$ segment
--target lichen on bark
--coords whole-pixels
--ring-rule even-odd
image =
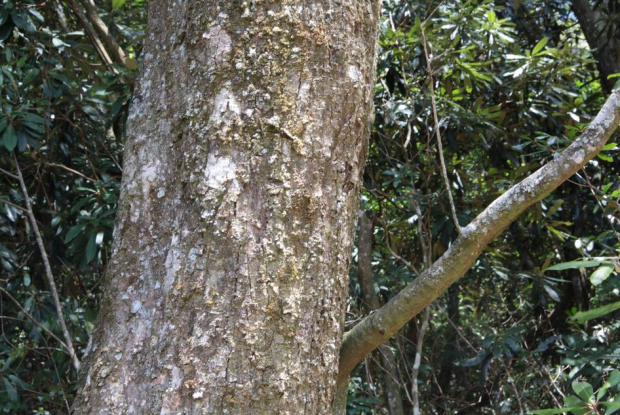
[[[141,76],[131,109],[121,200],[117,219],[113,255],[106,277],[105,297],[81,377],[80,390],[74,406],[75,414],[178,414],[329,414],[334,398],[354,215],[366,149],[374,86],[376,33],[379,13],[378,2],[365,0],[320,1],[176,1],[152,0],[149,5],[149,30]]]

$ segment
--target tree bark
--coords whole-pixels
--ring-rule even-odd
[[[597,62],[599,71],[601,84],[605,92],[609,93],[619,78],[608,79],[609,75],[620,73],[620,40],[617,33],[613,33],[611,37],[606,27],[605,16],[601,11],[592,8],[589,0],[572,0],[572,8],[578,20],[582,30]]]
[[[74,407],[75,414],[330,414],[333,405],[348,281],[347,276],[361,173],[365,159],[375,80],[375,51],[379,12],[378,0],[349,0],[327,2],[295,0],[246,2],[201,0],[178,2],[152,0],[149,4],[149,33],[144,55],[143,72],[132,105],[126,147],[122,194],[117,218],[112,259],[106,276],[105,295],[92,342],[83,363],[80,388]]]
[[[365,310],[369,313],[379,309],[382,303],[375,291],[372,273],[372,257],[373,223],[365,214],[361,214],[359,222],[358,245],[358,278],[364,306]],[[393,350],[386,344],[379,346],[379,355],[381,364],[380,371],[380,376],[382,381],[390,415],[404,415],[403,403],[400,388],[398,368],[396,362]]]

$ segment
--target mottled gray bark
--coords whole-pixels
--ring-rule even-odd
[[[375,290],[374,282],[372,274],[372,258],[373,222],[367,218],[365,214],[362,214],[359,221],[358,244],[358,280],[360,287],[364,308],[368,314],[378,309],[383,305]],[[396,362],[396,358],[393,351],[388,344],[384,344],[379,347],[380,375],[384,388],[385,398],[387,402],[390,415],[404,415],[402,397],[400,387],[398,367]]]
[[[332,412],[348,282],[347,276],[361,173],[364,164],[375,79],[375,49],[379,12],[377,0],[308,1],[178,1],[152,0],[149,4],[149,33],[144,55],[143,73],[131,109],[122,188],[112,259],[107,274],[104,301],[94,335],[93,343],[84,361],[79,393],[74,406],[75,414],[327,414]]]
[[[613,19],[615,15],[607,16],[599,9],[594,9],[589,0],[572,0],[572,9],[577,17],[582,30],[597,62],[602,86],[607,93],[611,91],[618,78],[607,79],[609,75],[620,73],[620,38],[618,35],[618,29],[612,26],[611,32],[608,29],[610,24],[609,19]],[[606,6],[606,2],[616,1],[618,0],[607,0],[602,2],[602,6]],[[616,22],[615,27],[619,24]]]

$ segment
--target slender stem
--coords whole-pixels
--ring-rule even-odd
[[[47,163],[45,164],[49,166],[58,168],[63,169],[81,177],[88,181],[92,182],[96,182],[96,180],[84,175],[78,171],[75,170],[61,164],[51,163]]]
[[[27,312],[19,302],[19,301],[14,298],[8,291],[1,287],[0,286],[0,291],[8,297],[20,310],[34,325],[38,327],[49,335],[60,344],[68,351],[71,356],[69,349],[65,343],[52,332],[37,321],[32,315]],[[9,317],[1,317],[7,319]]]
[[[126,62],[126,55],[125,53],[116,40],[110,33],[107,26],[98,14],[96,6],[93,0],[80,0],[86,11],[86,15],[95,31],[98,33],[105,43],[112,57],[117,64],[125,66]]]
[[[423,48],[427,65],[427,70],[429,78],[429,90],[430,94],[432,111],[434,120],[434,126],[436,134],[441,166],[441,171],[448,195],[453,221],[458,234],[461,235],[461,228],[459,223],[453,198],[451,191],[450,184],[448,179],[446,166],[443,153],[443,148],[437,111],[434,88],[434,79],[432,73],[432,60],[429,58],[426,35],[425,37],[424,25],[421,25],[421,33]]]
[[[67,0],[67,2],[71,8],[76,18],[84,29],[94,45],[103,62],[108,68],[114,72],[117,72],[115,68],[112,65],[113,62],[108,53],[102,42],[93,28],[89,23],[87,18],[82,10],[75,0]]]
[[[57,315],[65,341],[65,347],[72,359],[74,368],[79,372],[80,363],[75,352],[69,332],[65,322],[60,301],[49,261],[41,235],[33,211],[29,196],[17,159],[13,153],[13,159],[17,172],[17,177],[25,202],[27,214],[37,242],[38,246],[40,250],[45,270],[45,273],[53,299]]]
[[[422,323],[419,329],[414,363],[412,371],[412,385],[413,407],[413,415],[420,415],[419,400],[419,386],[418,377],[421,364],[423,345],[424,339],[430,320],[430,306],[427,306],[424,310],[422,318]]]

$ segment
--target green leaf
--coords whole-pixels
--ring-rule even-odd
[[[604,316],[616,310],[620,309],[620,301],[615,303],[610,304],[583,312],[579,312],[570,318],[576,321],[581,324],[587,321]]]
[[[34,69],[30,69],[26,74],[23,79],[23,84],[26,85],[30,84],[36,77],[40,72],[40,70],[36,68],[32,68]]]
[[[613,157],[612,157],[602,154],[598,153],[600,154],[597,154],[597,158],[598,158],[604,161],[608,162],[612,162],[614,161]]]
[[[27,32],[33,32],[37,29],[30,17],[30,15],[26,9],[20,9],[14,10],[11,14],[11,18],[17,27]]]
[[[575,415],[582,415],[586,414],[590,411],[586,403],[581,400],[577,397],[573,395],[568,395],[564,400],[564,406],[569,407],[575,408],[570,411]]]
[[[559,271],[569,269],[579,269],[593,267],[597,267],[601,265],[602,261],[571,261],[563,263],[556,264],[545,269],[544,271]]]
[[[533,414],[542,415],[546,415],[563,414],[569,412],[571,412],[583,409],[580,407],[567,407],[565,408],[554,409],[550,409],[536,410],[530,412]]]
[[[83,225],[76,225],[70,229],[65,237],[64,241],[66,244],[72,241],[78,234],[82,232],[83,228],[84,228]]]
[[[117,9],[121,7],[125,4],[126,0],[113,0],[112,3],[112,5],[113,9]]]
[[[544,288],[545,290],[554,301],[559,302],[561,301],[561,299],[558,294],[553,288],[548,285],[544,285]]]
[[[594,395],[593,388],[590,384],[586,382],[581,382],[575,381],[571,384],[572,388],[580,399],[586,402],[594,402]]]
[[[98,232],[96,236],[96,243],[97,245],[101,245],[103,241],[104,237],[104,232],[102,231],[100,232]]]
[[[5,129],[8,123],[8,118],[5,116],[0,116],[0,134]]]
[[[613,266],[608,264],[604,264],[591,274],[590,279],[591,283],[595,286],[599,285],[607,279],[611,274],[614,270]]]
[[[601,402],[601,404],[606,406],[607,408],[606,412],[605,413],[606,415],[610,415],[620,410],[620,401],[615,401],[613,402]],[[619,399],[620,397],[620,396],[617,396],[613,399]]]
[[[536,56],[546,45],[549,39],[545,37],[541,39],[533,49],[531,53],[532,56]]]
[[[15,147],[17,143],[17,139],[14,128],[12,124],[8,124],[6,128],[2,137],[2,142],[4,146],[7,150],[12,151]]]
[[[91,233],[86,249],[86,262],[89,263],[95,258],[97,252],[96,235],[95,233]]]
[[[60,48],[66,47],[70,47],[71,46],[58,38],[53,38],[52,41],[52,43],[55,47]]]
[[[597,394],[597,400],[600,400],[605,394],[608,389],[620,383],[620,373],[618,370],[614,370],[610,375],[608,379],[603,385],[600,389]]]
[[[15,388],[9,381],[7,378],[2,378],[8,396],[10,400],[10,401],[15,402],[19,399],[19,396]]]

